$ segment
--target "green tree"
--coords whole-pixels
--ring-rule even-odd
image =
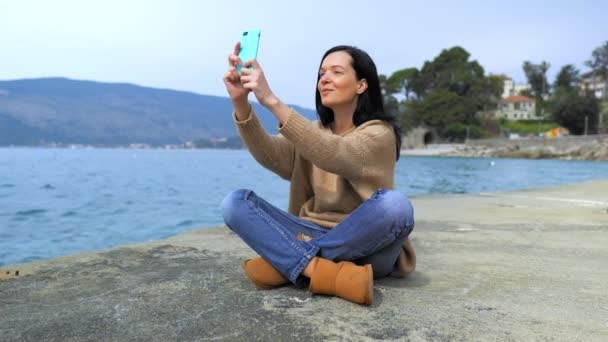
[[[406,68],[395,72],[388,78],[387,82],[388,86],[392,89],[396,89],[396,92],[403,92],[406,99],[408,101],[413,91],[413,87],[418,77],[419,72],[417,68]]]
[[[470,54],[464,49],[459,46],[444,50],[434,60],[425,62],[414,83],[422,97],[422,103],[419,107],[419,115],[424,123],[437,129],[439,135],[450,140],[460,140],[464,137],[462,127],[479,127],[479,121],[478,112],[492,108],[495,108],[502,91],[502,81],[496,76],[484,77],[484,70],[478,62],[469,60]]]
[[[408,111],[406,104],[413,93],[413,85],[417,78],[418,72],[417,68],[408,68],[394,72],[389,78],[381,74],[381,85],[383,89],[385,108],[386,111],[394,114],[398,119],[402,129],[407,131],[415,127],[419,122],[412,111]],[[405,96],[405,100],[401,102],[394,96],[397,94],[402,94]]]
[[[603,45],[595,49],[592,53],[592,58],[584,63],[590,67],[595,75],[605,80],[608,79],[608,40]]]
[[[522,66],[527,79],[531,87],[531,94],[535,97],[536,103],[535,111],[537,116],[542,116],[544,110],[546,106],[543,96],[549,94],[549,86],[547,82],[546,74],[551,65],[548,62],[544,61],[539,64],[534,64],[528,61],[524,61],[523,66]]]
[[[389,80],[387,76],[383,74],[379,74],[379,79],[383,97],[384,105],[384,109],[388,114],[393,115],[399,119],[399,102],[394,95],[400,91],[393,82],[389,82]]]
[[[592,93],[586,93],[582,95],[575,89],[571,89],[559,88],[554,95],[549,107],[552,113],[554,121],[565,127],[573,134],[579,135],[585,133],[585,123],[587,123],[587,128],[588,132],[595,132],[596,128],[599,110],[599,102]]]
[[[554,120],[561,125],[569,129],[572,134],[581,134],[585,133],[585,125],[587,125],[587,133],[597,132],[597,126],[600,110],[600,104],[591,91],[581,95],[578,85],[580,81],[579,71],[572,65],[566,65],[560,71],[556,78],[554,85],[555,92],[549,106]]]
[[[594,76],[601,78],[603,80],[608,82],[608,40],[603,45],[595,49],[592,53],[592,58],[586,62],[586,65],[590,67]],[[603,100],[608,102],[608,91],[605,90]]]
[[[387,96],[385,99],[384,104],[384,108],[387,113],[395,117],[399,120],[402,120],[399,110],[400,105],[398,99],[393,96]]]
[[[421,101],[413,99],[403,101],[399,104],[400,116],[400,120],[401,126],[404,132],[405,132],[418,126],[422,123],[419,107],[420,107]]]
[[[464,124],[466,121],[466,100],[462,97],[452,92],[445,90],[437,90],[428,94],[420,104],[421,119],[428,125],[435,128],[439,135],[452,141],[464,137],[461,135],[455,136],[451,136],[448,128],[456,124]]]
[[[535,64],[528,61],[524,61],[523,65],[523,69],[529,84],[530,84],[532,90],[532,94],[536,97],[537,96],[541,96],[549,93],[549,86],[547,82],[546,74],[551,65],[548,62],[544,61],[539,64]]]
[[[482,88],[477,88],[475,92],[481,105],[483,110],[495,109],[499,101],[500,101],[504,86],[503,79],[499,76],[495,75],[491,75],[484,78],[482,82],[478,83],[477,86]]]
[[[469,60],[470,54],[464,49],[459,46],[443,50],[434,60],[425,62],[421,69],[413,68],[407,68],[394,72],[389,78],[382,74],[380,78],[386,107],[393,109],[397,108],[400,121],[405,130],[424,124],[436,129],[441,137],[450,140],[463,140],[468,130],[470,138],[480,136],[483,131],[479,126],[479,113],[484,110],[496,108],[503,87],[501,79],[497,76],[484,76],[484,70],[478,62]],[[404,100],[395,104],[396,94],[403,94]]]
[[[470,54],[464,49],[458,46],[447,50],[444,50],[431,62],[426,61],[421,71],[421,79],[425,92],[430,92],[436,90],[448,90],[460,96],[465,96],[469,95],[475,82],[483,77],[484,69],[475,61],[468,61]]]
[[[399,92],[400,90],[398,87],[398,85],[391,81],[389,81],[389,79],[386,75],[382,74],[379,74],[379,79],[382,92],[384,96],[391,96]]]
[[[580,75],[579,77],[580,72],[573,65],[569,64],[562,68],[558,74],[554,83],[554,89],[559,89],[572,90],[576,88],[580,80]]]

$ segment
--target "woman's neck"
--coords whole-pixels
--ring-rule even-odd
[[[334,120],[332,128],[334,134],[340,134],[344,133],[348,131],[355,126],[353,122],[354,111],[355,109],[356,103],[352,104],[339,108],[332,108],[334,116]]]
[[[352,120],[349,122],[345,121],[341,121],[335,120],[332,124],[332,130],[334,134],[342,134],[349,131],[350,130],[355,126],[352,122]]]

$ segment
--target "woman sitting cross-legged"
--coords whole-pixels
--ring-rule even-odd
[[[243,263],[245,274],[257,287],[270,288],[291,282],[295,284],[309,280],[309,290],[314,293],[337,296],[356,303],[370,305],[373,300],[373,279],[389,275],[403,277],[415,268],[415,252],[408,237],[414,226],[413,208],[407,197],[394,189],[395,164],[399,157],[401,137],[395,118],[384,112],[379,79],[375,64],[366,52],[352,46],[337,46],[327,51],[321,61],[316,86],[316,106],[320,120],[311,122],[279,100],[270,88],[260,65],[256,60],[242,62],[238,57],[239,43],[229,58],[229,68],[223,79],[234,108],[233,116],[240,135],[253,157],[263,166],[290,182],[288,213],[270,204],[250,189],[236,190],[227,195],[222,204],[224,220],[227,226],[261,256]],[[270,135],[264,129],[248,101],[250,91],[254,94],[261,105],[269,109],[278,118],[278,135]],[[236,69],[237,64],[244,65],[239,75]]]

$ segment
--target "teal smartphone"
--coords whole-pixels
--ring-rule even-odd
[[[261,29],[253,29],[242,32],[240,41],[241,45],[240,46],[239,57],[243,63],[245,63],[250,60],[258,58],[257,57],[261,33]],[[237,71],[240,75],[240,73],[242,66],[237,64]]]

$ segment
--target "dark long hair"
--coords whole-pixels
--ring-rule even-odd
[[[385,112],[384,107],[379,78],[375,64],[369,55],[364,51],[356,47],[344,45],[340,45],[329,49],[322,57],[320,66],[328,55],[334,52],[341,51],[347,52],[352,57],[352,66],[356,73],[357,80],[366,79],[368,86],[366,91],[359,95],[353,118],[353,123],[357,126],[374,119],[382,120],[390,124],[393,128],[396,144],[396,159],[398,160],[400,155],[401,139],[401,130],[395,117]],[[333,110],[323,105],[321,100],[321,96],[317,86],[315,98],[316,100],[316,109],[320,120],[324,127],[328,127],[330,123],[334,121],[334,115]],[[320,73],[317,77],[317,85],[320,78]]]

